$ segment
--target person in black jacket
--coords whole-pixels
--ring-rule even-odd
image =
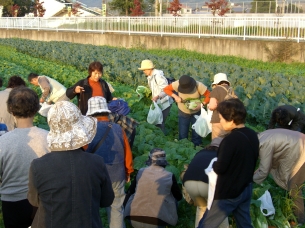
[[[287,129],[301,132],[305,133],[304,131],[305,129],[305,117],[304,113],[300,111],[300,109],[290,105],[282,105],[273,110],[270,121],[268,127],[268,129],[273,129],[277,127],[279,128],[283,128]]]
[[[103,65],[99,62],[92,62],[89,66],[88,70],[89,76],[86,78],[79,81],[74,85],[66,90],[66,96],[71,99],[72,99],[76,96],[77,96],[78,102],[78,107],[80,108],[82,115],[86,115],[86,113],[88,109],[88,102],[89,98],[97,96],[101,96],[105,98],[108,104],[113,98],[110,89],[107,83],[107,82],[102,79],[101,79],[103,72]]]
[[[250,213],[250,205],[252,194],[252,189],[253,175],[258,158],[259,152],[259,142],[257,134],[252,129],[245,127],[245,121],[247,112],[242,102],[238,99],[229,99],[219,103],[217,109],[219,113],[220,122],[224,130],[231,132],[227,135],[226,135],[220,144],[217,153],[217,161],[214,162],[212,166],[214,171],[217,175],[216,186],[212,203],[209,209],[205,213],[199,224],[198,228],[217,228],[223,221],[227,217],[232,213],[233,214],[238,228],[252,228]],[[208,183],[211,183],[210,178]]]
[[[200,220],[205,212],[207,207],[207,203],[209,183],[207,173],[206,175],[205,170],[210,165],[211,160],[217,157],[217,150],[223,138],[217,137],[212,140],[211,144],[206,147],[198,152],[196,154],[190,163],[187,169],[181,178],[185,189],[196,206],[197,206],[195,222],[195,228],[197,227]],[[228,219],[225,219],[219,227],[220,228],[225,228],[229,227]]]

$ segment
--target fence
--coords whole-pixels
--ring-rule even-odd
[[[41,30],[66,31],[85,32],[112,33],[139,34],[145,35],[176,36],[207,37],[221,37],[249,39],[290,39],[299,42],[305,40],[305,17],[96,17],[86,18],[77,17],[73,18],[0,18],[0,28],[4,29]]]

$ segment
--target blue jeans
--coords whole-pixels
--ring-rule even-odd
[[[112,185],[113,191],[115,196],[113,202],[111,206],[106,208],[108,218],[109,226],[111,228],[125,228],[124,217],[124,211],[123,204],[125,197],[125,193],[124,189],[126,181],[124,180],[120,182],[113,182]]]
[[[228,199],[214,200],[210,209],[206,211],[199,223],[198,228],[217,228],[228,215],[232,212],[238,228],[253,228],[251,223],[250,210],[250,205],[252,193],[252,183],[250,183],[239,196],[233,199]]]
[[[181,113],[181,111],[180,110],[178,115],[179,129],[179,140],[186,138],[188,139],[190,124],[194,124],[196,121],[195,115],[199,115],[200,117],[201,110],[194,114],[189,114]],[[200,145],[202,142],[202,137],[195,132],[196,131],[192,129],[192,138],[191,140],[194,144],[196,146]]]

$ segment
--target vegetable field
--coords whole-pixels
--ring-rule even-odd
[[[112,84],[115,89],[114,96],[126,99],[132,111],[129,115],[140,122],[132,151],[134,158],[134,166],[136,170],[143,167],[149,151],[155,147],[163,148],[167,154],[167,159],[171,165],[166,168],[175,174],[178,179],[185,163],[189,163],[197,151],[210,142],[210,137],[205,138],[201,147],[194,148],[192,143],[186,139],[178,141],[177,117],[178,109],[174,104],[166,123],[166,132],[165,137],[160,129],[146,123],[146,118],[151,102],[148,96],[140,100],[135,90],[138,85],[147,86],[146,79],[138,68],[143,59],[151,59],[158,69],[162,69],[167,77],[172,77],[177,79],[182,75],[187,74],[202,82],[209,87],[215,74],[221,72],[226,73],[238,96],[244,103],[248,112],[247,125],[257,131],[263,131],[270,117],[271,111],[277,106],[283,104],[290,104],[305,110],[305,93],[301,92],[305,85],[305,66],[297,63],[293,64],[265,63],[240,59],[232,57],[219,57],[178,50],[168,52],[157,50],[146,51],[141,49],[129,49],[77,44],[62,42],[45,42],[17,39],[0,39],[0,77],[4,79],[4,86],[11,75],[20,75],[25,79],[30,72],[51,76],[68,87],[87,76],[87,67],[93,61],[98,60],[104,64],[103,78]],[[287,197],[287,193],[275,185],[274,181],[269,177],[262,186],[254,185],[253,196],[251,207],[251,216],[254,227],[261,228],[270,226],[279,227],[290,227],[288,220],[295,220],[292,211],[292,200]],[[195,207],[187,204],[184,200],[179,203],[179,221],[176,227],[194,227]],[[257,200],[267,188],[271,193],[276,212],[273,219],[264,217],[259,208],[261,202]],[[35,119],[35,124],[42,128],[49,129],[44,117],[37,115]],[[101,212],[104,224],[107,224],[105,213]],[[234,218],[230,218],[230,222],[234,228]],[[33,88],[39,93],[39,89]]]

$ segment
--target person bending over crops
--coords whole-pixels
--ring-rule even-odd
[[[214,76],[214,80],[211,86],[212,86],[212,91],[210,95],[210,101],[208,107],[213,112],[211,120],[212,126],[212,139],[216,138],[217,137],[223,136],[229,132],[225,131],[220,123],[219,114],[217,110],[217,107],[218,103],[222,102],[227,97],[228,91],[230,87],[230,83],[227,78],[227,75],[223,73],[219,73]]]
[[[100,207],[107,207],[112,204],[114,197],[110,179],[102,157],[85,152],[82,147],[90,143],[96,135],[97,124],[97,120],[92,117],[82,116],[80,110],[72,102],[66,101],[61,101],[55,103],[50,109],[48,115],[48,122],[50,130],[47,136],[47,142],[51,152],[40,158],[34,160],[31,164],[29,172],[29,184],[28,199],[30,203],[38,208],[37,212],[33,221],[32,228],[98,228],[102,227],[102,223],[99,212]]]
[[[112,228],[125,228],[123,212],[124,213],[123,203],[125,196],[125,184],[130,181],[130,174],[134,171],[133,166],[132,152],[125,132],[117,123],[110,123],[108,116],[112,112],[107,108],[107,103],[105,98],[97,96],[98,97],[93,97],[88,100],[88,110],[86,115],[94,117],[98,120],[97,127],[97,132],[94,138],[86,150],[88,152],[97,154],[103,158],[111,181],[115,197],[111,206],[106,208],[108,217],[109,227]],[[105,136],[105,139],[101,145],[99,144]]]
[[[293,106],[289,105],[282,105],[273,110],[270,121],[268,127],[268,129],[273,129],[277,127],[279,128],[283,128],[301,132],[305,133],[305,116],[303,112],[298,108],[298,109]]]
[[[125,218],[129,220],[134,228],[164,228],[169,225],[175,226],[178,220],[177,209],[177,201],[182,200],[182,195],[174,174],[164,169],[168,164],[166,157],[165,151],[159,148],[155,148],[150,151],[148,159],[146,162],[147,167],[139,170],[135,178],[132,182],[128,191],[124,202],[125,208],[124,214]]]
[[[14,75],[16,76],[11,76],[8,81],[8,84],[6,89],[2,91],[0,91],[0,102],[1,106],[0,111],[0,121],[7,125],[8,131],[9,131],[13,130],[15,127],[15,121],[13,116],[10,112],[9,114],[6,104],[7,101],[10,93],[12,89],[21,86],[26,86],[26,84],[24,80],[19,76],[18,76]]]
[[[34,73],[30,73],[28,76],[28,80],[31,84],[35,86],[39,86],[42,92],[41,98],[40,99],[40,103],[42,103],[47,102],[49,105],[58,101],[69,101],[69,99],[66,95],[66,89],[64,86],[54,79],[47,76],[39,76],[38,74]]]
[[[49,152],[47,141],[47,137],[48,131],[33,126],[33,119],[40,107],[39,103],[39,99],[35,91],[23,86],[21,86],[11,90],[7,102],[7,110],[15,117],[17,126],[18,127],[0,137],[0,161],[1,185],[0,190],[2,205],[2,209],[4,224],[5,227],[21,227],[23,228],[31,226],[36,210],[29,202],[27,198],[28,186],[28,174],[31,162],[36,158],[40,157]]]
[[[160,128],[164,133],[165,129],[165,122],[168,115],[170,111],[171,106],[173,102],[173,99],[165,93],[164,93],[163,89],[168,85],[168,81],[164,75],[163,71],[156,69],[152,61],[150,60],[143,60],[141,63],[141,67],[139,68],[138,69],[143,71],[146,76],[148,83],[150,90],[151,88],[152,94],[152,101],[154,101],[160,104],[163,116],[163,120],[162,124],[157,124],[156,126]]]
[[[217,160],[213,164],[213,170],[218,175],[217,179],[213,202],[209,210],[206,211],[197,228],[217,228],[223,221],[227,217],[232,213],[233,213],[238,228],[252,228],[250,213],[250,205],[252,193],[252,187],[253,175],[258,158],[259,148],[259,143],[257,135],[252,129],[245,127],[246,110],[242,102],[238,99],[228,99],[218,104],[217,111],[218,109],[221,124],[224,130],[230,131],[230,134],[226,135],[220,144],[217,153]]]
[[[208,177],[206,173],[205,174],[205,170],[210,165],[211,160],[217,157],[217,150],[219,145],[223,138],[218,137],[213,139],[210,145],[196,153],[196,154],[190,163],[187,169],[181,178],[182,178],[183,185],[186,191],[190,196],[196,206],[197,206],[195,222],[195,228],[197,228],[200,220],[205,212],[207,207],[208,190],[209,186]],[[219,227],[220,228],[228,228],[229,226],[228,219],[225,219]]]
[[[259,133],[260,151],[259,150],[260,163],[258,168],[255,172],[253,178],[254,182],[261,184],[267,177],[270,172],[275,182],[282,188],[288,191],[294,202],[294,213],[299,224],[304,224],[305,220],[304,209],[304,199],[302,194],[302,190],[305,179],[305,135],[299,132],[286,129],[272,129]]]
[[[179,136],[179,140],[186,138],[188,138],[190,124],[194,124],[196,121],[195,115],[200,115],[201,109],[201,96],[204,96],[205,98],[202,102],[203,105],[206,105],[209,101],[210,92],[204,84],[198,81],[187,75],[182,75],[180,79],[176,81],[164,88],[164,92],[168,95],[174,98],[178,105],[179,113],[178,112]],[[202,137],[196,133],[194,129],[192,129],[192,141],[196,147],[202,143]],[[178,92],[178,95],[175,94],[174,91]]]
[[[107,82],[102,79],[101,79],[103,72],[103,66],[100,62],[96,61],[89,64],[88,71],[89,76],[86,78],[79,81],[71,87],[67,89],[66,94],[68,98],[73,99],[76,95],[77,97],[78,102],[78,106],[80,109],[82,114],[85,115],[88,109],[88,102],[89,98],[97,96],[101,96],[105,98],[107,101],[107,103],[114,99],[112,96],[110,89],[107,83]]]

